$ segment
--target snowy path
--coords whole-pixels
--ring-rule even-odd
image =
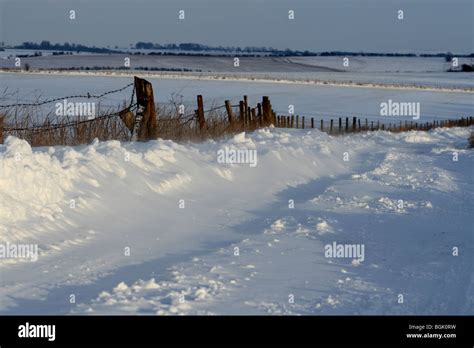
[[[473,276],[473,219],[470,215],[474,201],[472,151],[465,148],[469,129],[447,129],[426,133],[389,134],[380,132],[333,138],[321,133],[272,129],[222,142],[182,146],[163,141],[144,144],[97,143],[80,149],[62,148],[48,154],[48,149],[32,151],[23,143],[11,138],[0,150],[1,235],[8,241],[20,240],[40,243],[41,255],[36,263],[0,260],[0,304],[2,313],[233,314],[404,314],[460,314],[473,312],[474,283]],[[216,151],[224,146],[258,149],[258,166],[216,164]],[[365,245],[365,260],[360,263],[348,258],[326,258],[324,248],[333,242]],[[25,185],[40,185],[57,195],[40,195],[36,192],[26,198]],[[4,203],[16,195],[25,198],[16,205]],[[78,203],[75,209],[65,208],[72,196]],[[13,154],[22,152],[22,161],[14,163]],[[459,247],[459,256],[452,256],[453,246]],[[76,304],[69,303],[70,294],[76,295]],[[178,208],[179,199],[184,199],[185,209]],[[459,161],[452,161],[453,151],[458,153]],[[30,205],[18,213],[27,198]],[[130,247],[130,256],[124,255],[124,247]],[[344,152],[349,152],[349,161],[343,161]],[[8,175],[18,170],[15,181]],[[44,214],[45,205],[54,213]],[[49,180],[54,174],[63,180]],[[294,200],[294,208],[289,208],[289,200]],[[128,152],[131,160],[123,161]],[[398,303],[400,293],[404,303]]]

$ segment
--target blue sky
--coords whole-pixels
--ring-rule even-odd
[[[211,45],[236,46],[260,46],[317,51],[335,50],[393,52],[447,52],[470,53],[474,51],[473,45],[474,0],[132,0],[0,0],[0,40],[8,44],[16,44],[26,41],[49,40],[53,42],[70,42],[101,46],[116,46],[125,47],[138,41],[165,43],[197,42]],[[178,10],[185,10],[186,19],[182,22],[178,18]],[[73,21],[68,18],[69,10],[75,10],[77,18]],[[295,17],[293,21],[288,20],[288,10],[295,10]],[[397,20],[397,10],[404,10],[404,20]]]

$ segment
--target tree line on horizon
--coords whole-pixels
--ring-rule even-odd
[[[441,57],[446,58],[455,56],[465,58],[474,58],[474,53],[468,54],[454,54],[450,52],[428,53],[421,54],[411,53],[391,53],[369,52],[334,51],[312,52],[307,50],[303,51],[287,49],[283,50],[270,47],[243,47],[245,48],[230,46],[213,46],[196,43],[182,43],[160,44],[141,41],[131,45],[130,48],[141,50],[149,50],[168,51],[167,54],[183,54],[183,52],[209,53],[213,52],[221,54],[250,54],[268,56],[277,56],[281,57],[292,56],[350,56],[411,57]],[[65,42],[64,44],[52,44],[50,41],[44,40],[39,43],[29,42],[24,42],[19,45],[10,47],[16,49],[43,50],[70,51],[75,52],[106,53],[124,53],[124,51],[116,46],[113,50],[109,47],[106,48]]]

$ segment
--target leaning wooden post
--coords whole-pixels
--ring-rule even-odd
[[[204,107],[203,103],[203,99],[202,95],[198,95],[197,98],[197,104],[198,106],[197,113],[199,125],[200,130],[204,129],[205,125]]]
[[[4,119],[5,117],[4,116],[0,116],[0,144],[3,144],[3,135]]]
[[[232,124],[234,117],[232,107],[231,101],[230,100],[226,100],[225,103],[227,113],[230,125],[231,124]]]
[[[134,82],[137,100],[138,105],[144,108],[142,113],[142,117],[138,131],[138,141],[144,141],[156,138],[157,134],[157,123],[154,99],[153,88],[151,83],[146,80],[136,77],[135,76]]]

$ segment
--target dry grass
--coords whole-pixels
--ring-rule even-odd
[[[126,107],[125,102],[121,107],[98,110],[96,118],[91,121],[84,117],[57,116],[54,112],[43,113],[40,107],[13,107],[3,111],[5,131],[3,135],[4,139],[10,135],[27,140],[31,146],[44,146],[67,145],[71,146],[90,143],[96,138],[102,141],[112,140],[131,141],[132,134],[117,114],[109,118],[108,115],[114,114]],[[239,121],[233,124],[229,123],[225,109],[219,109],[206,113],[206,127],[200,130],[193,111],[185,110],[185,116],[179,114],[177,104],[170,103],[168,106],[156,105],[158,137],[172,140],[177,142],[200,141],[211,138],[215,139],[232,135],[245,129],[250,130],[257,128],[256,124],[244,127]]]

